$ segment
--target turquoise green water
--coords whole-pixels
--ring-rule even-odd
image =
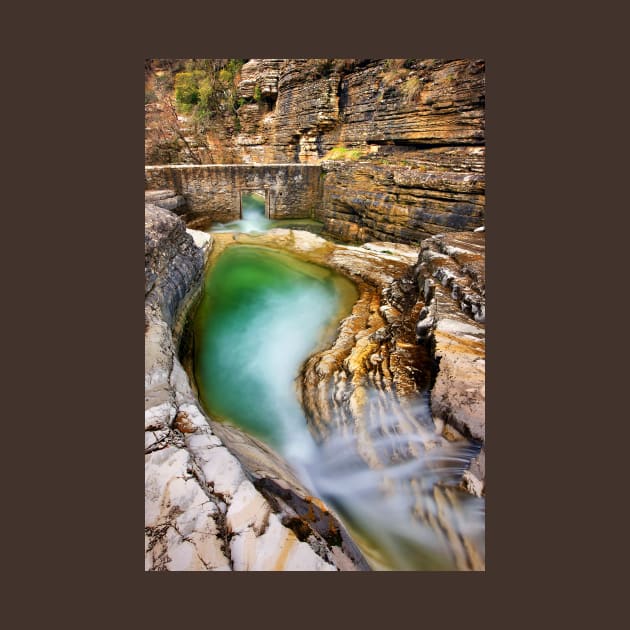
[[[332,335],[339,320],[349,313],[358,293],[350,281],[330,270],[300,260],[290,255],[261,247],[238,245],[227,248],[219,257],[206,279],[205,293],[195,318],[195,374],[201,397],[211,414],[239,425],[265,441],[289,457],[302,458],[313,445],[297,395],[295,381],[303,361]]]

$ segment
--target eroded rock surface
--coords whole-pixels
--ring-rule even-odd
[[[338,161],[323,161],[322,166],[324,177],[322,203],[315,216],[324,223],[326,232],[344,240],[361,242],[376,239],[407,243],[416,243],[425,238],[439,233],[472,229],[481,226],[483,222],[485,201],[484,147],[428,148],[421,151],[400,150],[384,146],[377,155],[366,155],[356,162]]]
[[[193,299],[202,277],[205,257],[212,243],[207,234],[186,230],[184,223],[171,212],[147,203],[145,209],[145,570],[310,570],[367,569],[367,565],[329,510],[308,497],[302,488],[293,486],[282,462],[235,429],[224,440],[215,432],[200,405],[176,353],[178,337],[183,327],[183,315]],[[225,443],[229,441],[246,443],[255,476],[249,472]],[[308,518],[302,513],[311,502],[317,507],[317,515]]]
[[[166,189],[161,190],[145,190],[145,203],[149,203],[164,209],[172,211],[177,214],[180,215],[185,213],[187,209],[187,202],[184,196],[181,195],[172,190]]]
[[[336,145],[356,146],[397,144],[409,147],[482,144],[484,139],[484,62],[480,60],[462,60],[410,59],[406,60],[294,59],[251,59],[243,66],[238,96],[251,97],[256,87],[260,88],[262,99],[250,105],[237,138],[244,161],[283,162],[292,158],[303,163],[315,162]]]
[[[432,412],[439,425],[450,424],[446,431],[451,440],[458,433],[481,443],[485,438],[485,235],[482,231],[442,234],[424,240],[421,247],[380,241],[354,246],[336,244],[316,235],[301,231],[276,229],[260,234],[217,234],[217,252],[235,243],[253,244],[286,250],[313,262],[331,267],[351,278],[357,285],[359,296],[350,315],[343,320],[330,347],[312,355],[304,365],[301,384],[302,401],[316,434],[323,436],[351,409],[364,409],[375,392],[392,398],[386,405],[402,419],[414,412],[418,396],[425,391],[430,391]],[[420,423],[433,430],[434,420],[430,417]]]
[[[436,236],[423,242],[416,271],[421,298],[424,304],[417,326],[418,337],[430,345],[438,362],[437,374],[431,393],[431,404],[434,417],[483,445],[480,454],[471,469],[482,482],[485,477],[485,232],[466,232]]]

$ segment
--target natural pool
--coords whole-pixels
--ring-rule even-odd
[[[285,253],[261,247],[238,245],[229,247],[221,254],[207,276],[204,296],[195,317],[195,375],[203,403],[214,416],[232,421],[269,443],[288,459],[307,457],[313,444],[296,392],[295,381],[302,363],[322,343],[331,338],[340,319],[349,313],[358,294],[352,282],[331,270],[304,261]]]

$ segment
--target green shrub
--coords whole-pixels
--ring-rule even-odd
[[[176,74],[174,83],[175,97],[178,105],[185,111],[190,111],[200,100],[200,83],[204,78],[204,73],[201,71],[194,71],[192,72],[181,72]]]
[[[214,116],[227,113],[237,117],[237,110],[245,101],[236,98],[236,80],[244,61],[243,59],[216,60],[210,59],[193,59],[186,62],[185,71],[179,72],[175,75],[174,85],[175,99],[179,110],[184,113],[192,114],[193,118],[203,129]]]

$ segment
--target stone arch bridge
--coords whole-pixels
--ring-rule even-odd
[[[241,192],[262,192],[265,197],[265,215],[272,219],[295,218],[308,218],[314,216],[315,211],[322,201],[321,169],[319,165],[281,164],[252,165],[246,164],[223,164],[219,165],[181,165],[145,166],[145,189],[150,190],[170,189],[183,196],[187,202],[183,212],[179,212],[190,228],[205,228],[215,221],[223,223],[239,219],[241,215]]]

